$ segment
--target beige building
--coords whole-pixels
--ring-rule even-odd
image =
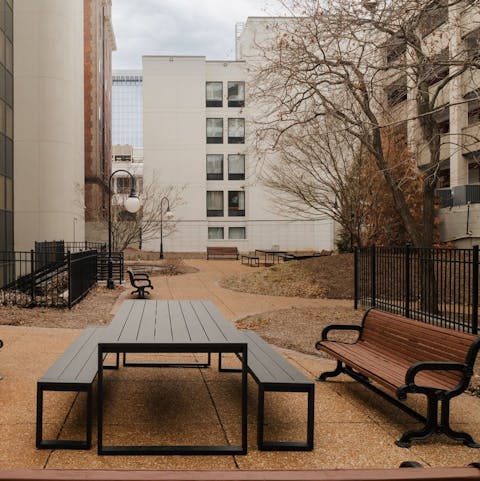
[[[251,116],[257,107],[248,97],[248,63],[244,61],[208,61],[205,57],[159,56],[144,56],[143,62],[144,104],[144,177],[146,183],[157,178],[165,190],[171,186],[183,188],[181,201],[173,213],[176,221],[176,231],[164,241],[166,251],[205,251],[207,246],[236,246],[241,251],[277,246],[286,250],[311,250],[332,249],[334,240],[332,222],[328,220],[315,221],[287,218],[274,209],[257,175],[252,146],[253,134],[250,123]],[[158,250],[158,239],[145,243],[144,249]]]
[[[15,176],[14,180],[15,192],[14,208],[15,218],[15,250],[33,249],[34,241],[47,239],[84,240],[84,91],[83,68],[84,53],[83,36],[83,0],[71,0],[59,2],[55,0],[16,0],[14,7],[14,20],[15,42],[14,61],[15,67],[14,88],[15,115],[14,124]]]
[[[436,120],[441,136],[438,194],[441,208],[440,215],[442,221],[439,226],[442,242],[453,242],[458,246],[467,248],[480,243],[480,70],[469,70],[456,77],[456,66],[448,67],[448,63],[444,68],[440,66],[431,72],[431,78],[428,82],[431,95],[438,89],[440,94],[436,100]],[[444,57],[466,59],[478,56],[480,49],[480,4],[468,0],[464,2],[452,2],[451,6],[434,10],[432,15],[424,20],[420,27],[426,51],[440,58]],[[386,101],[391,117],[397,121],[403,118],[407,119],[407,132],[409,147],[416,157],[420,169],[430,161],[428,146],[420,141],[418,135],[420,129],[416,117],[415,90],[406,76],[393,79],[386,88]],[[386,64],[397,62],[410,52],[400,43],[392,42],[391,47],[386,49]],[[440,88],[442,80],[449,77],[453,78],[445,87]]]

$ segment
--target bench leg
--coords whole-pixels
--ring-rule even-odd
[[[92,414],[93,410],[92,393],[92,385],[74,387],[58,385],[46,386],[41,383],[37,383],[36,441],[36,447],[39,449],[78,449],[87,450],[91,448],[92,432]],[[85,441],[75,440],[60,440],[62,439],[46,440],[43,439],[43,396],[45,391],[50,391],[87,392],[86,421],[86,437]]]
[[[337,365],[336,367],[333,371],[325,372],[318,376],[317,380],[320,381],[326,381],[326,379],[331,377],[335,377],[344,372],[345,372],[344,369],[343,365],[341,361],[337,361]]]
[[[222,365],[222,354],[220,351],[218,354],[218,368],[219,372],[230,372],[237,373],[242,372],[242,369],[240,368],[223,368]]]
[[[456,431],[452,430],[449,424],[450,399],[445,399],[439,400],[435,393],[427,394],[428,406],[426,423],[423,429],[416,431],[413,430],[405,432],[399,440],[394,442],[398,446],[404,448],[410,447],[412,441],[425,439],[434,434],[444,434],[453,439],[461,442],[471,448],[480,448],[480,444],[476,443],[468,433]],[[438,404],[441,403],[441,421],[439,425],[438,421]]]
[[[293,390],[273,387],[266,389],[262,384],[258,384],[258,405],[257,428],[257,442],[259,450],[268,451],[309,451],[313,450],[314,444],[314,384],[303,389]],[[264,436],[265,395],[267,391],[276,392],[306,392],[308,396],[307,425],[306,442],[278,441],[265,441]]]

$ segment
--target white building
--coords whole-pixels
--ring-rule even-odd
[[[145,56],[143,60],[144,104],[144,172],[145,182],[152,178],[159,179],[163,187],[174,185],[184,188],[182,205],[174,210],[177,231],[164,241],[166,251],[205,251],[207,246],[236,246],[242,251],[278,246],[286,250],[310,250],[333,249],[334,229],[331,220],[307,221],[282,217],[277,208],[271,204],[266,191],[255,174],[257,166],[251,144],[252,134],[249,120],[256,106],[248,99],[248,64],[243,61],[207,61],[205,57]],[[143,248],[155,250],[159,245],[155,243],[147,243]]]

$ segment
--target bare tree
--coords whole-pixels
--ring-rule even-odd
[[[469,99],[457,99],[458,104],[479,100],[477,80],[479,76],[480,60],[479,49],[472,49],[468,42],[459,42],[456,37],[465,31],[460,18],[466,9],[471,9],[471,22],[480,15],[478,1],[456,0],[323,0],[279,0],[294,18],[279,20],[270,25],[267,40],[256,40],[256,57],[252,58],[254,80],[250,95],[257,102],[259,115],[256,120],[257,134],[257,151],[264,159],[300,133],[307,135],[323,122],[329,139],[339,143],[334,151],[350,153],[351,144],[358,144],[362,151],[371,155],[389,190],[400,221],[412,242],[418,246],[431,246],[434,238],[435,194],[438,179],[443,128],[441,115],[450,100],[449,89],[461,80],[469,82],[472,93]],[[416,153],[423,157],[415,177],[422,179],[421,223],[417,219],[418,204],[410,205],[404,187],[411,170],[399,169],[389,163],[384,133],[386,129],[402,128],[407,122],[410,146],[420,146]],[[463,132],[450,132],[450,138],[464,149]],[[468,31],[473,32],[478,25],[468,25]],[[287,173],[292,164],[287,162]],[[271,152],[263,150],[266,144]],[[469,143],[479,142],[477,137]]]
[[[160,222],[162,215],[164,220],[163,225],[163,236],[167,237],[176,231],[176,225],[175,218],[171,219],[166,219],[167,202],[162,202],[163,198],[167,197],[169,206],[172,212],[183,203],[182,194],[185,187],[167,186],[161,186],[153,177],[148,183],[144,183],[140,197],[142,206],[139,212],[135,214],[131,214],[124,210],[123,205],[123,201],[127,194],[123,193],[114,194],[114,203],[112,207],[112,247],[114,251],[122,251],[129,246],[135,243],[142,244],[140,243],[159,238],[160,234]],[[104,218],[104,222],[107,223],[109,219]]]

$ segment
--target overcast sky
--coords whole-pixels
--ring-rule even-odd
[[[246,20],[248,16],[262,16],[275,14],[274,0],[113,0],[113,21],[117,45],[117,50],[113,55],[113,69],[141,69],[141,55],[204,55],[210,60],[234,59],[235,31],[235,24]]]

